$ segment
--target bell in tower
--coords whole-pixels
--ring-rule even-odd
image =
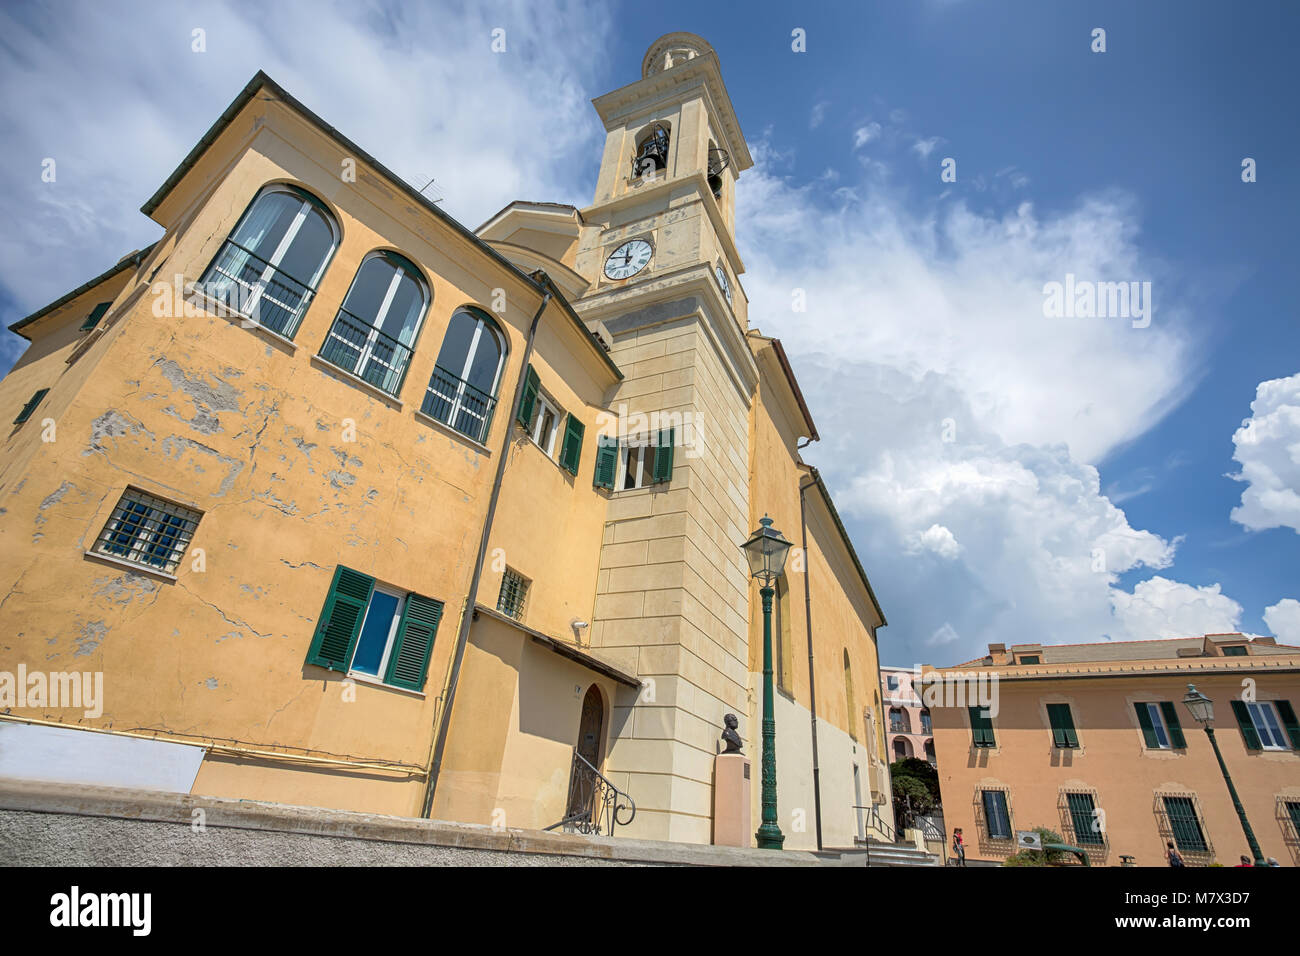
[[[638,144],[639,148],[633,159],[633,177],[653,177],[657,172],[666,169],[670,136],[663,124],[656,123]]]

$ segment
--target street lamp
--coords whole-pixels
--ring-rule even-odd
[[[1208,736],[1238,815],[1249,846],[1253,854],[1255,866],[1266,866],[1265,861],[1220,751],[1214,732],[1214,707],[1211,699],[1197,691],[1193,684],[1188,684],[1188,693],[1183,699],[1184,704],[1197,722],[1204,728]]]
[[[777,821],[774,700],[771,622],[775,579],[781,575],[791,543],[778,531],[772,528],[772,521],[766,514],[760,521],[760,526],[742,546],[753,578],[760,581],[763,615],[763,671],[762,774],[762,822],[756,834],[758,848],[781,850],[784,838]]]

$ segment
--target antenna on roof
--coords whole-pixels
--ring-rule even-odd
[[[421,195],[425,195],[426,190],[428,190],[430,186],[434,185],[436,181],[433,177],[429,177],[428,181],[418,191]],[[426,196],[431,202],[436,203],[442,202],[444,197],[440,194],[440,190],[434,190],[438,194],[436,198]]]

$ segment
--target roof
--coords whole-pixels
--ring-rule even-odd
[[[545,291],[546,284],[519,269],[499,252],[407,182],[389,169],[291,95],[260,69],[141,209],[144,214],[151,216],[175,187],[194,166],[250,101],[262,90],[266,90],[310,122],[348,153],[369,166],[403,192],[410,200],[445,224],[470,244],[541,293]],[[550,290],[568,317],[580,327],[584,340],[591,342],[593,350],[613,373],[621,380],[623,376],[617,366],[592,337],[585,324],[577,316],[560,291],[551,284]]]
[[[475,617],[483,615],[516,629],[529,636],[533,641],[570,660],[626,686],[639,689],[643,686],[638,678],[601,659],[569,642],[563,641],[526,626],[519,621],[495,610],[481,603],[476,602],[473,611]]]
[[[155,242],[122,258],[112,267],[39,310],[10,325],[9,330],[31,340],[20,330],[60,308],[81,295],[113,277],[128,268],[137,266],[153,249],[157,243]]]
[[[1272,638],[1254,638],[1238,633],[1221,633],[1182,638],[1167,638],[1130,641],[1101,641],[1085,643],[1034,645],[1016,645],[1009,651],[990,648],[990,654],[954,666],[959,667],[1008,666],[1008,661],[995,659],[1005,653],[1008,659],[1026,653],[1039,656],[1041,665],[1022,665],[1030,667],[1044,665],[1074,663],[1104,663],[1128,661],[1172,660],[1202,657],[1206,644],[1245,643],[1251,647],[1251,656],[1287,655],[1300,653],[1300,647],[1278,643]],[[992,665],[985,663],[991,658],[995,658]]]
[[[867,575],[860,561],[847,531],[841,520],[830,494],[817,468],[806,465],[826,504],[828,510],[856,569],[865,587],[873,606],[881,620],[881,626],[887,626],[888,622],[874,592]]]
[[[481,233],[484,229],[512,209],[526,207],[555,212],[567,215],[577,214],[580,222],[581,218],[578,208],[569,204],[543,201],[513,200],[484,221],[478,228],[474,230],[475,234]]]

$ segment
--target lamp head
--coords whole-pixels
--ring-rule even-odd
[[[1197,722],[1203,727],[1212,728],[1214,719],[1214,707],[1211,699],[1197,691],[1193,684],[1188,684],[1188,693],[1183,699],[1184,704]]]
[[[752,577],[758,578],[765,586],[770,586],[775,579],[782,574],[787,556],[792,544],[777,530],[772,527],[772,520],[766,514],[760,521],[760,526],[741,547],[745,553]]]

